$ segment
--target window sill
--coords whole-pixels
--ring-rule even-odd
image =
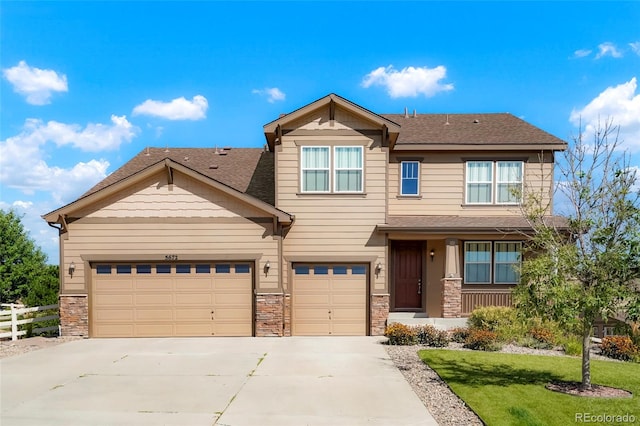
[[[397,194],[396,199],[421,199],[423,198],[422,195],[418,194],[416,195],[398,195]]]
[[[297,192],[295,196],[312,197],[321,197],[328,196],[333,197],[337,196],[348,197],[361,197],[363,198],[367,196],[367,192]]]
[[[462,209],[463,208],[493,208],[500,207],[520,207],[521,204],[517,203],[513,204],[471,204],[465,203],[467,204],[461,204]]]

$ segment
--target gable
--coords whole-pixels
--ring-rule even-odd
[[[283,127],[285,134],[289,131],[296,130],[330,130],[334,131],[345,130],[352,130],[356,131],[365,130],[378,130],[380,126],[352,112],[341,107],[336,107],[333,116],[333,121],[331,117],[330,105],[326,105],[287,123]]]
[[[175,172],[173,176],[173,184],[168,184],[167,173],[161,171],[143,179],[95,203],[74,212],[70,216],[76,218],[197,218],[264,217],[268,215],[264,212],[236,198],[180,172]]]

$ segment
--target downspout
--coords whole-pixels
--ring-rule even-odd
[[[285,337],[286,308],[285,310],[286,302],[286,293],[284,287],[283,273],[284,269],[284,265],[283,246],[284,242],[285,226],[278,224],[278,231],[279,237],[278,248],[279,270],[279,280],[278,284],[281,289],[283,297],[282,312],[283,323],[282,330],[282,336]],[[290,228],[293,224],[295,220],[295,216],[291,216],[291,223],[285,228]]]

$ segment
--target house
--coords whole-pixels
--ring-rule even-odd
[[[42,217],[60,230],[61,281],[60,310],[62,333],[94,337],[185,336],[381,335],[390,312],[414,312],[434,318],[461,318],[478,305],[510,305],[510,290],[520,278],[513,266],[519,264],[522,242],[531,230],[519,211],[518,189],[535,188],[550,202],[555,152],[566,149],[566,143],[510,114],[377,114],[333,93],[264,125],[265,149],[225,148],[147,148],[73,202]]]

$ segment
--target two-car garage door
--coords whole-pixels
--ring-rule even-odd
[[[293,264],[292,313],[292,335],[366,335],[367,315],[367,273],[368,269],[366,265]]]
[[[250,263],[230,263],[196,262],[190,263],[99,263],[92,266],[91,333],[92,337],[148,337],[195,336],[252,336],[252,283],[253,269]]]

